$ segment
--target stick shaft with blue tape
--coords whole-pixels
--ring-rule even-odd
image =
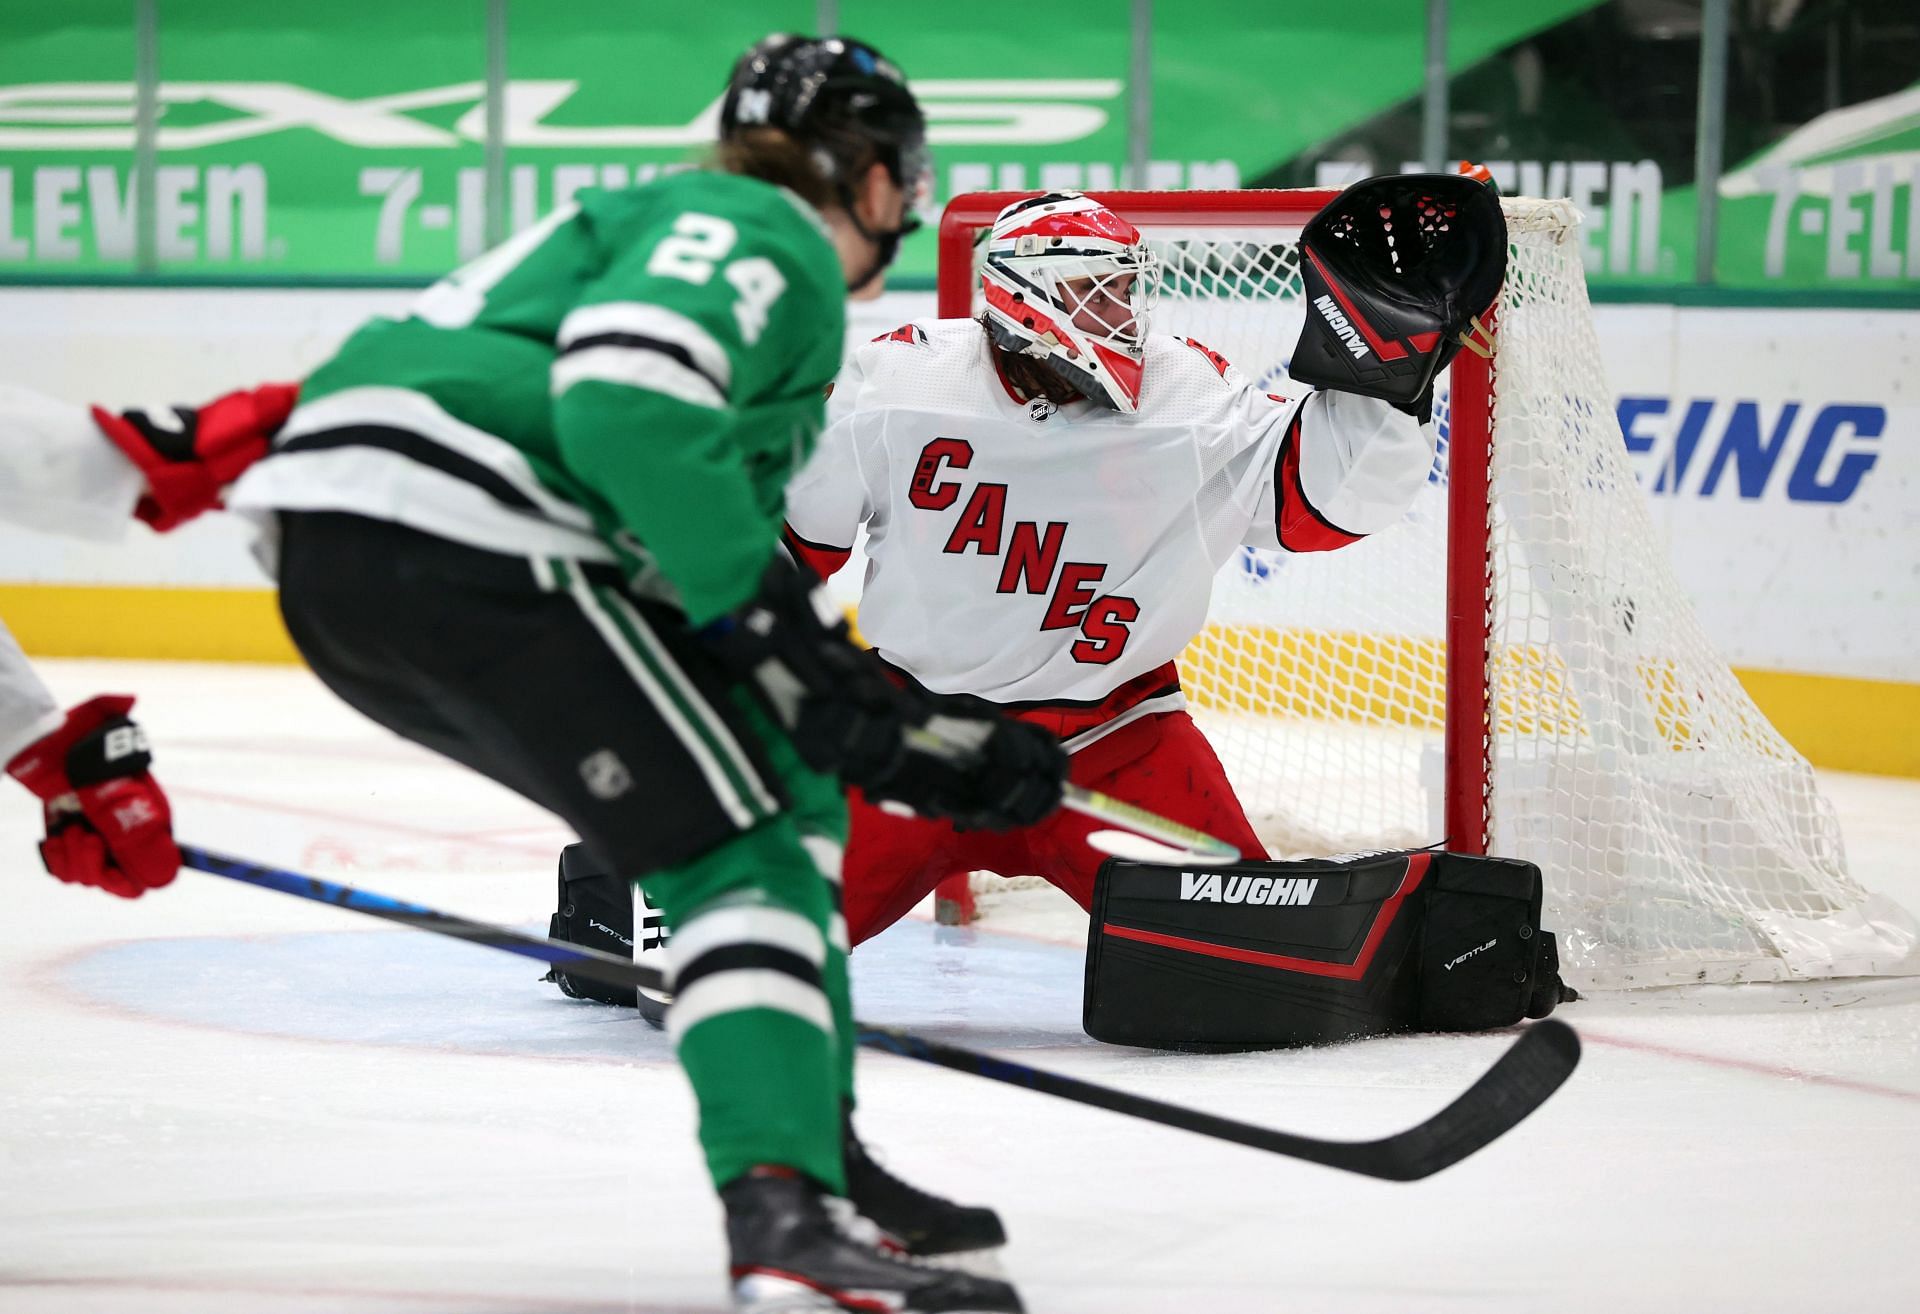
[[[615,985],[665,989],[660,972],[598,950],[448,914],[431,908],[314,877],[265,866],[191,846],[181,846],[183,864],[194,869],[512,953],[565,968],[569,973]]]

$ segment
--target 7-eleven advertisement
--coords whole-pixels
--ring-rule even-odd
[[[627,187],[695,163],[713,140],[724,75],[739,52],[770,31],[810,31],[817,12],[812,0],[739,0],[723,5],[640,5],[630,0],[510,0],[505,6],[505,96],[493,118],[505,147],[498,217],[489,222],[486,0],[353,0],[278,10],[246,0],[169,0],[158,6],[155,166],[145,195],[136,168],[136,43],[129,0],[0,5],[0,276],[127,273],[145,252],[162,274],[199,278],[428,279],[587,187]],[[927,111],[937,167],[936,207],[957,192],[989,188],[1225,187],[1334,181],[1398,167],[1416,152],[1427,7],[1415,0],[1369,5],[1363,20],[1328,22],[1323,0],[1192,0],[1157,8],[1151,34],[1150,159],[1142,178],[1129,174],[1131,5],[1028,6],[1004,22],[968,5],[903,7],[888,0],[841,0],[841,28],[876,43],[907,71]],[[1911,290],[1920,286],[1920,85],[1828,111],[1749,159],[1732,159],[1722,183],[1717,281],[1741,287]],[[1508,192],[1571,197],[1584,212],[1586,273],[1595,284],[1692,282],[1697,203],[1686,160],[1648,158],[1605,105],[1558,85],[1535,112],[1456,116],[1454,148],[1483,156]],[[1447,62],[1464,89],[1521,69],[1529,43],[1564,38],[1611,5],[1595,0],[1481,0],[1452,7]],[[931,273],[934,242],[925,234],[906,243],[901,272]]]
[[[353,0],[271,12],[247,0],[169,0],[159,7],[157,131],[150,253],[161,272],[200,277],[429,277],[477,253],[488,240],[486,5],[480,0]],[[908,72],[927,112],[937,167],[936,206],[954,193],[984,188],[1236,187],[1420,87],[1423,6],[1396,2],[1362,24],[1326,25],[1319,3],[1188,0],[1153,27],[1152,155],[1143,178],[1128,175],[1130,6],[1029,6],[1012,28],[966,7],[904,9],[878,0],[843,0],[841,28],[876,43]],[[502,232],[518,229],[583,188],[631,186],[696,161],[713,139],[724,77],[737,53],[771,30],[810,31],[815,5],[774,0],[683,6],[583,0],[561,5],[515,0],[506,6],[506,95],[496,117],[506,148]],[[0,275],[114,273],[135,268],[140,240],[132,7],[126,0],[63,0],[59,5],[0,5]],[[1456,57],[1471,60],[1589,0],[1502,0],[1460,36]],[[932,272],[931,235],[907,244],[903,272]]]
[[[1744,289],[1920,290],[1920,84],[1909,89],[1825,113],[1721,176],[1714,282]],[[1590,285],[1691,282],[1695,278],[1698,193],[1693,185],[1672,186],[1655,159],[1488,159],[1483,159],[1506,194],[1571,198],[1583,214],[1582,257]],[[1322,186],[1343,186],[1373,171],[1366,163],[1325,158],[1316,163],[1313,181]]]

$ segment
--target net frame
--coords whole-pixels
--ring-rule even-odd
[[[1550,789],[1566,790],[1563,759],[1595,753],[1581,714],[1577,672],[1528,664],[1530,653],[1553,648],[1562,619],[1533,605],[1539,576],[1563,568],[1529,560],[1513,507],[1536,492],[1530,481],[1608,481],[1629,486],[1616,532],[1646,520],[1623,450],[1598,452],[1605,469],[1512,474],[1510,456],[1495,470],[1496,423],[1511,424],[1518,444],[1557,406],[1585,406],[1570,422],[1586,440],[1617,436],[1579,263],[1579,214],[1565,201],[1504,200],[1514,257],[1501,303],[1489,317],[1494,353],[1458,355],[1441,406],[1448,416],[1445,449],[1445,593],[1440,660],[1444,663],[1440,830],[1447,846],[1461,852],[1518,852],[1547,868],[1551,925],[1561,925],[1573,980],[1605,987],[1920,971],[1920,936],[1906,913],[1851,882],[1832,812],[1813,785],[1810,766],[1771,728],[1703,637],[1682,594],[1676,608],[1691,663],[1672,690],[1626,688],[1620,700],[1635,732],[1652,719],[1655,744],[1751,751],[1763,778],[1735,780],[1742,797],[1697,825],[1761,839],[1744,851],[1751,871],[1702,871],[1698,854],[1676,855],[1680,876],[1670,884],[1641,870],[1603,871],[1569,873],[1570,906],[1554,908],[1553,863],[1536,853],[1579,854],[1589,819],[1526,815]],[[1203,239],[1248,229],[1285,243],[1337,192],[1321,189],[1088,193],[1147,233],[1193,232]],[[942,218],[939,234],[938,314],[965,318],[975,309],[975,237],[1005,205],[1038,193],[1005,191],[956,196]],[[1698,955],[1616,951],[1609,937],[1641,934],[1634,919],[1690,918],[1696,894],[1706,910],[1697,920]],[[1661,764],[1639,763],[1619,798],[1604,778],[1586,802],[1616,829],[1640,824],[1632,811],[1663,786]],[[1541,395],[1540,360],[1551,352],[1578,356],[1577,383],[1588,399]],[[1500,396],[1501,306],[1515,299],[1523,312],[1513,321],[1520,348],[1510,399]],[[969,920],[976,889],[963,877],[941,884],[938,911],[943,920]],[[1624,662],[1628,686],[1659,676],[1662,657]],[[1648,572],[1664,601],[1677,588],[1663,559]],[[1553,340],[1541,342],[1541,304],[1553,302]],[[1676,753],[1675,789],[1698,785]],[[1770,802],[1789,815],[1781,826],[1764,814]],[[1574,596],[1570,607],[1595,609],[1592,596]],[[1622,679],[1611,666],[1588,680]],[[1547,741],[1535,757],[1527,735]],[[1677,828],[1696,824],[1683,807]],[[1575,628],[1593,623],[1575,609]]]

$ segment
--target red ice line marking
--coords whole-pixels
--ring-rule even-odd
[[[1583,1041],[1743,1072],[1890,1098],[1906,1102],[1920,1103],[1920,1092],[1778,1064],[1732,1057],[1712,1055],[1653,1043],[1597,1033],[1582,1026],[1580,1034]]]
[[[409,1291],[400,1289],[317,1286],[294,1283],[284,1286],[266,1284],[161,1277],[67,1276],[36,1277],[28,1274],[0,1273],[0,1290],[37,1288],[252,1295],[297,1299],[428,1303],[447,1306],[495,1306],[512,1310],[537,1310],[559,1314],[707,1314],[711,1306],[668,1306],[620,1301],[564,1299],[545,1293],[521,1296],[474,1292]]]
[[[551,843],[520,843],[490,838],[483,832],[462,831],[454,832],[277,801],[267,801],[168,782],[168,790],[172,794],[290,815],[294,815],[459,844],[468,844],[548,857],[557,857],[557,848]]]

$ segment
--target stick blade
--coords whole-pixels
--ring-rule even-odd
[[[1514,1044],[1466,1091],[1427,1122],[1383,1140],[1348,1146],[1368,1165],[1356,1170],[1388,1180],[1411,1181],[1428,1177],[1474,1154],[1519,1124],[1558,1090],[1577,1067],[1582,1049],[1575,1029],[1553,1018],[1531,1024]],[[1347,1163],[1329,1163],[1336,1167],[1354,1167]]]

